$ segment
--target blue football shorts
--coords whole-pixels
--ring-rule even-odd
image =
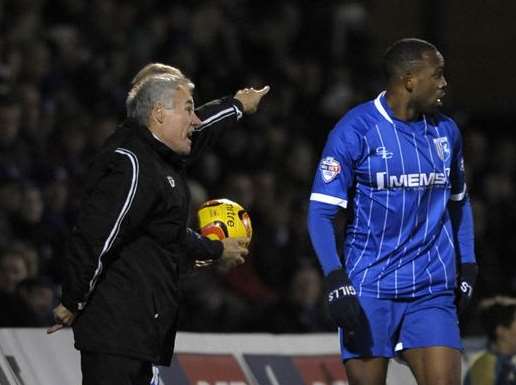
[[[436,346],[443,346],[459,350],[463,349],[454,299],[454,292],[447,291],[413,299],[381,299],[365,297],[358,297],[364,313],[364,322],[361,323],[362,327],[351,337],[341,329],[339,329],[339,337],[341,348],[341,355],[343,360],[360,357],[382,357],[391,358],[403,350]]]

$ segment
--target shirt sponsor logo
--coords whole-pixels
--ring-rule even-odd
[[[382,147],[384,146],[376,148],[376,155],[381,157],[383,159],[388,160],[386,159],[391,159],[393,156],[393,152],[390,151],[385,148],[387,147]]]
[[[446,185],[450,171],[450,169],[446,168],[444,173],[440,172],[420,173],[416,173],[396,175],[389,175],[388,177],[386,172],[376,172],[377,188],[380,189],[402,187],[409,187],[413,188],[420,187],[426,187],[432,185]]]
[[[442,161],[445,161],[449,159],[450,155],[450,149],[448,139],[447,137],[439,137],[433,139],[436,150],[439,157]]]
[[[322,178],[325,183],[328,183],[335,179],[341,171],[341,166],[339,162],[334,157],[329,156],[321,160],[319,168],[320,168]]]

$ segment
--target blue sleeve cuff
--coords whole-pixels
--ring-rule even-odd
[[[310,201],[308,212],[308,229],[313,247],[316,253],[325,276],[334,270],[341,268],[342,266],[337,250],[334,224],[334,220],[340,206],[314,201]]]
[[[476,263],[474,244],[474,224],[471,204],[467,195],[463,200],[450,202],[449,211],[452,223],[454,240],[456,251],[460,258],[460,263]]]

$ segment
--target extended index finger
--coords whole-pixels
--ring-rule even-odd
[[[258,94],[259,92],[262,96],[268,93],[270,89],[270,87],[271,86],[267,85],[262,88],[263,89],[257,90]]]

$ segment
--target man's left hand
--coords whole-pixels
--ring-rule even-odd
[[[463,312],[467,307],[472,298],[473,292],[474,287],[478,273],[478,265],[475,263],[463,263],[460,268],[460,272],[458,286],[458,290],[457,294],[458,298],[457,306],[459,315]]]
[[[256,112],[259,104],[263,96],[267,94],[270,90],[270,86],[266,85],[262,89],[256,90],[253,88],[245,88],[240,90],[235,94],[234,98],[240,101],[243,107],[245,113],[252,113]]]
[[[51,334],[67,326],[71,326],[71,325],[75,319],[76,315],[68,309],[62,304],[59,304],[53,311],[54,317],[56,323],[52,326],[47,329],[47,334]]]

